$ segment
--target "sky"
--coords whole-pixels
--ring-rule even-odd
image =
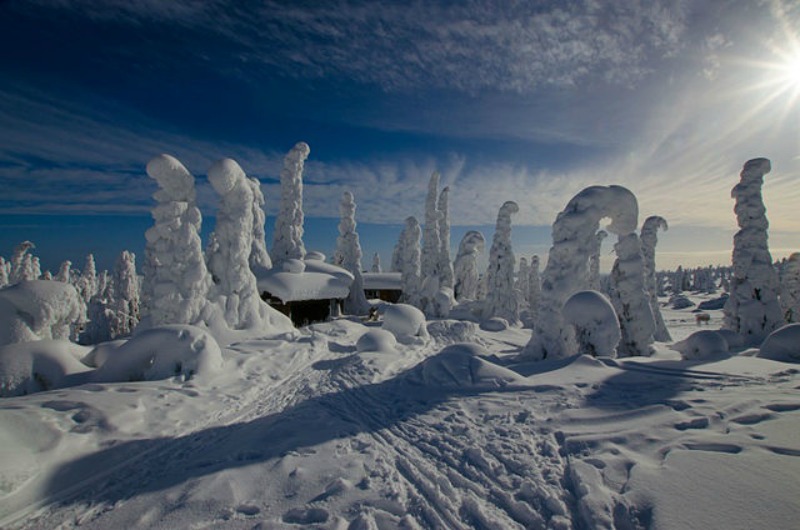
[[[143,171],[148,160],[162,152],[178,157],[196,178],[205,234],[212,229],[217,199],[204,174],[218,158],[233,157],[249,175],[260,179],[266,198],[268,245],[279,200],[279,174],[283,157],[298,140],[311,146],[303,182],[307,248],[333,253],[339,201],[344,190],[354,192],[365,267],[377,251],[386,265],[406,216],[423,217],[428,178],[435,169],[449,188],[454,252],[465,230],[479,228],[490,242],[499,207],[509,199],[521,206],[513,221],[514,250],[518,256],[545,255],[551,243],[549,227],[571,197],[590,184],[621,184],[637,194],[641,222],[650,215],[664,216],[671,228],[660,234],[656,260],[659,268],[729,263],[736,223],[730,192],[746,159],[768,157],[773,163],[764,185],[773,257],[782,257],[800,248],[800,39],[800,4],[775,0],[614,0],[499,2],[492,0],[410,2],[114,0],[0,1],[0,255],[9,257],[18,241],[32,239],[45,268],[56,270],[64,258],[80,265],[88,251],[97,253],[99,267],[111,268],[115,254],[127,248],[141,255],[156,183]],[[602,250],[606,268],[614,259],[608,239]]]

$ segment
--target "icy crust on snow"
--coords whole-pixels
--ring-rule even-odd
[[[82,311],[82,304],[74,287],[66,283],[44,280],[28,280],[0,289],[0,346],[13,343],[34,341],[44,339],[68,339],[70,335],[70,325],[78,321]]]
[[[486,359],[490,354],[486,349],[478,345],[465,343],[447,346],[440,352],[424,361],[406,376],[408,381],[412,383],[437,388],[482,389],[496,389],[514,386],[524,386],[529,383],[524,377],[504,367],[495,364]]]
[[[426,324],[426,319],[424,313],[415,307],[407,304],[395,304],[386,307],[383,314],[383,321],[382,328],[391,333],[401,342],[407,342],[417,338],[427,339],[428,335]]]
[[[77,345],[66,340],[41,340],[34,342],[23,342],[0,347],[0,396],[4,397],[24,395],[54,389],[77,385],[87,381],[90,368],[80,362],[79,359],[86,354],[89,348]]]
[[[558,214],[552,230],[553,245],[550,250],[547,265],[542,275],[542,286],[539,298],[538,317],[531,340],[522,352],[525,358],[533,360],[565,358],[577,352],[577,345],[572,327],[564,323],[560,310],[567,298],[576,292],[588,288],[588,259],[596,243],[596,234],[603,218],[610,218],[612,222],[605,229],[610,232],[622,236],[632,233],[637,227],[638,205],[634,194],[622,186],[592,186],[584,189],[571,199],[563,211]]]
[[[98,382],[107,382],[153,380],[180,377],[187,379],[194,377],[206,378],[220,371],[223,364],[222,352],[218,343],[209,332],[195,326],[178,324],[157,327],[140,332],[111,352],[105,354],[100,365],[92,375],[92,380]]]
[[[620,326],[614,308],[609,300],[602,293],[592,290],[585,290],[573,294],[565,303],[562,309],[562,314],[565,322],[575,327],[575,333],[579,346],[579,353],[599,357],[615,357],[617,346],[621,338]]]
[[[782,327],[772,332],[762,344],[758,356],[764,358],[779,361],[796,363],[800,363],[800,323],[793,323]]]

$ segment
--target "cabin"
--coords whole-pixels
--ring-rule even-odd
[[[402,294],[401,277],[401,272],[381,272],[379,273],[371,272],[362,273],[364,292],[367,299],[378,299],[392,303],[398,303]]]
[[[341,304],[348,295],[354,278],[352,274],[344,269],[324,262],[325,256],[315,252],[308,254],[305,260],[290,259],[280,263],[271,269],[259,272],[257,276],[257,283],[261,298],[274,308],[289,316],[295,326],[300,327],[316,322],[322,322],[341,314]]]

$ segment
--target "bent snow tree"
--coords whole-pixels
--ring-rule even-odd
[[[583,190],[570,200],[564,210],[558,214],[552,230],[553,242],[546,267],[543,273],[538,314],[531,339],[522,352],[523,358],[534,360],[561,358],[577,353],[578,347],[573,327],[564,321],[561,310],[567,299],[576,292],[588,288],[588,262],[596,241],[596,236],[601,218],[610,218],[612,222],[605,228],[609,232],[622,237],[635,231],[638,224],[638,204],[632,192],[621,186],[592,186]]]
[[[175,157],[163,154],[151,159],[146,168],[147,174],[157,182],[160,188],[153,196],[157,203],[152,210],[154,225],[146,231],[143,292],[146,304],[146,310],[151,325],[174,324],[191,324],[197,322],[208,304],[207,295],[213,281],[207,270],[199,234],[203,217],[196,205],[195,179]]]
[[[511,216],[519,211],[518,204],[512,201],[507,201],[501,207],[498,214],[494,236],[489,258],[489,265],[486,273],[487,283],[487,294],[484,302],[483,313],[483,318],[500,317],[505,319],[510,323],[517,323],[519,319],[519,310],[518,301],[514,291],[514,271],[516,264],[516,259],[513,252],[511,240]]]
[[[657,243],[657,232],[660,228],[665,231],[669,229],[667,222],[663,217],[657,216],[650,216],[644,222],[640,232],[640,238],[642,254],[644,259],[644,280],[655,325],[654,339],[661,342],[667,342],[672,340],[661,313],[658,301],[655,268],[655,250]]]
[[[757,344],[785,322],[777,296],[779,287],[778,275],[773,266],[768,244],[768,222],[761,192],[764,175],[771,170],[770,161],[764,157],[747,161],[740,174],[741,181],[732,189],[731,196],[736,200],[734,209],[740,229],[735,235],[732,259],[733,275],[730,284],[730,295],[724,307],[724,328],[740,333],[747,344]]]
[[[620,343],[617,349],[618,356],[624,357],[641,355],[646,356],[653,355],[652,345],[654,341],[655,322],[650,305],[650,301],[644,285],[644,260],[638,235],[633,232],[620,237],[614,248],[617,256],[610,275],[611,293],[611,301],[618,316],[621,335]]]

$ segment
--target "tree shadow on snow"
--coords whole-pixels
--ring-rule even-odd
[[[468,397],[488,393],[504,392],[503,388],[434,388],[415,383],[407,377],[413,368],[389,381],[349,388],[312,398],[279,412],[241,423],[207,428],[181,437],[169,438],[164,437],[120,442],[62,465],[53,474],[45,487],[44,498],[65,505],[80,502],[102,502],[113,503],[146,493],[164,490],[194,479],[222,471],[251,465],[293,454],[314,452],[314,447],[333,440],[381,430],[427,412],[455,396]]]

